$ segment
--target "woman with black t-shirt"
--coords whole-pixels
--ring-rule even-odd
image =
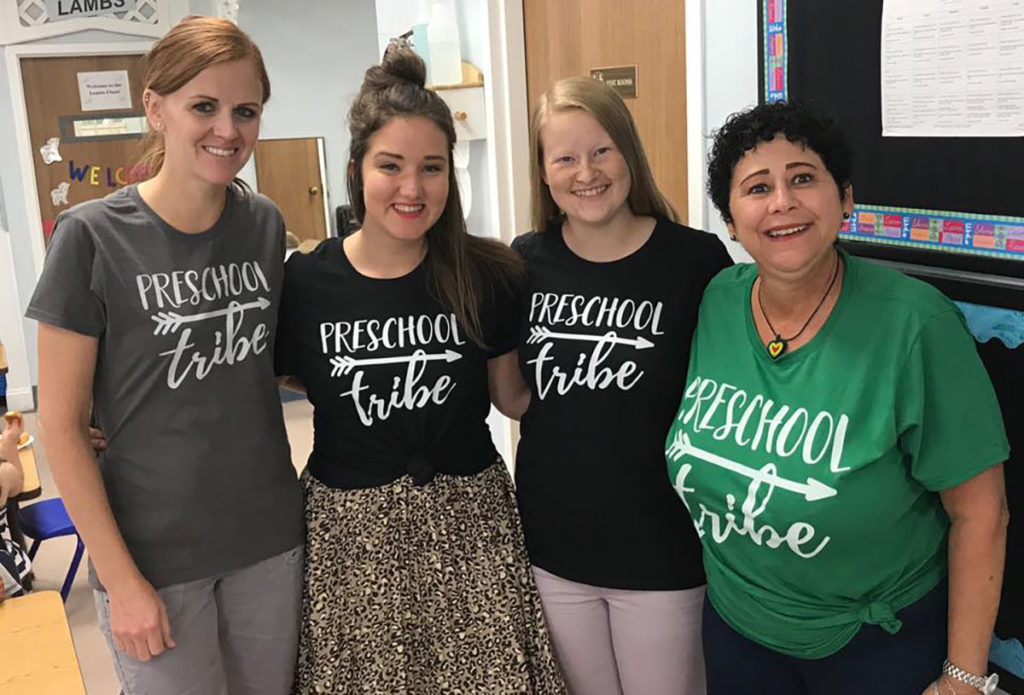
[[[532,231],[512,243],[525,259],[529,270],[518,359],[530,391],[517,458],[516,483],[527,544],[555,648],[571,691],[593,695],[703,694],[704,670],[700,642],[704,581],[699,542],[690,520],[686,510],[664,478],[664,438],[682,395],[690,343],[703,288],[731,260],[715,237],[677,224],[677,213],[657,189],[628,109],[612,88],[590,78],[569,78],[556,83],[541,99],[531,121]],[[511,418],[519,414],[512,398],[496,404]]]
[[[351,155],[348,171],[349,198],[362,227],[348,237],[324,241],[308,255],[294,254],[286,265],[283,302],[275,356],[279,372],[299,379],[314,406],[314,448],[302,479],[306,494],[307,561],[296,693],[565,693],[524,548],[511,480],[495,449],[485,419],[489,411],[488,378],[515,346],[521,261],[500,243],[467,235],[450,157],[456,136],[450,111],[437,94],[424,88],[425,65],[409,50],[390,50],[381,66],[369,69],[350,113]]]

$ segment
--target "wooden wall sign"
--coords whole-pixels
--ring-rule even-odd
[[[611,87],[624,99],[637,98],[637,65],[622,66],[598,68],[591,68],[590,73],[591,77],[599,80]]]

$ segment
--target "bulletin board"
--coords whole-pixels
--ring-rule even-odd
[[[881,80],[882,0],[861,0],[856,3],[838,0],[758,0],[761,34],[760,94],[767,101],[787,99],[809,103],[834,116],[853,144],[855,211],[841,235],[851,253],[917,266],[918,272],[958,300],[1024,311],[1024,192],[1014,183],[1021,180],[1020,163],[1024,161],[1024,137],[882,137]]]
[[[808,103],[834,116],[852,142],[855,211],[841,233],[841,245],[853,254],[884,260],[932,284],[958,302],[977,341],[978,350],[996,390],[1011,446],[1011,456],[1005,467],[1008,500],[1011,513],[1003,591],[990,660],[1001,676],[1001,689],[1013,695],[1024,695],[1024,523],[1024,427],[1024,297],[1024,192],[1020,186],[1024,156],[1024,137],[883,137],[881,96],[882,0],[757,0],[760,32],[759,82],[761,101],[793,100]]]

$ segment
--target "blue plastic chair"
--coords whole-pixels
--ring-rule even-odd
[[[52,538],[69,535],[74,535],[77,541],[76,548],[67,574],[60,592],[63,602],[66,600],[84,552],[84,545],[68,515],[61,499],[56,498],[44,500],[19,509],[19,519],[22,532],[34,540],[28,551],[29,558],[33,559],[42,541]]]

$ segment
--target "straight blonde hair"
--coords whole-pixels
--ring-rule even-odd
[[[548,186],[543,179],[544,157],[540,131],[549,115],[574,110],[584,111],[594,117],[611,138],[627,164],[631,179],[631,190],[626,202],[635,215],[660,215],[674,222],[680,222],[678,213],[658,188],[651,171],[631,113],[617,93],[603,82],[588,77],[571,77],[557,81],[541,96],[531,118],[530,133],[531,223],[534,230],[541,231],[564,216],[554,201]]]

